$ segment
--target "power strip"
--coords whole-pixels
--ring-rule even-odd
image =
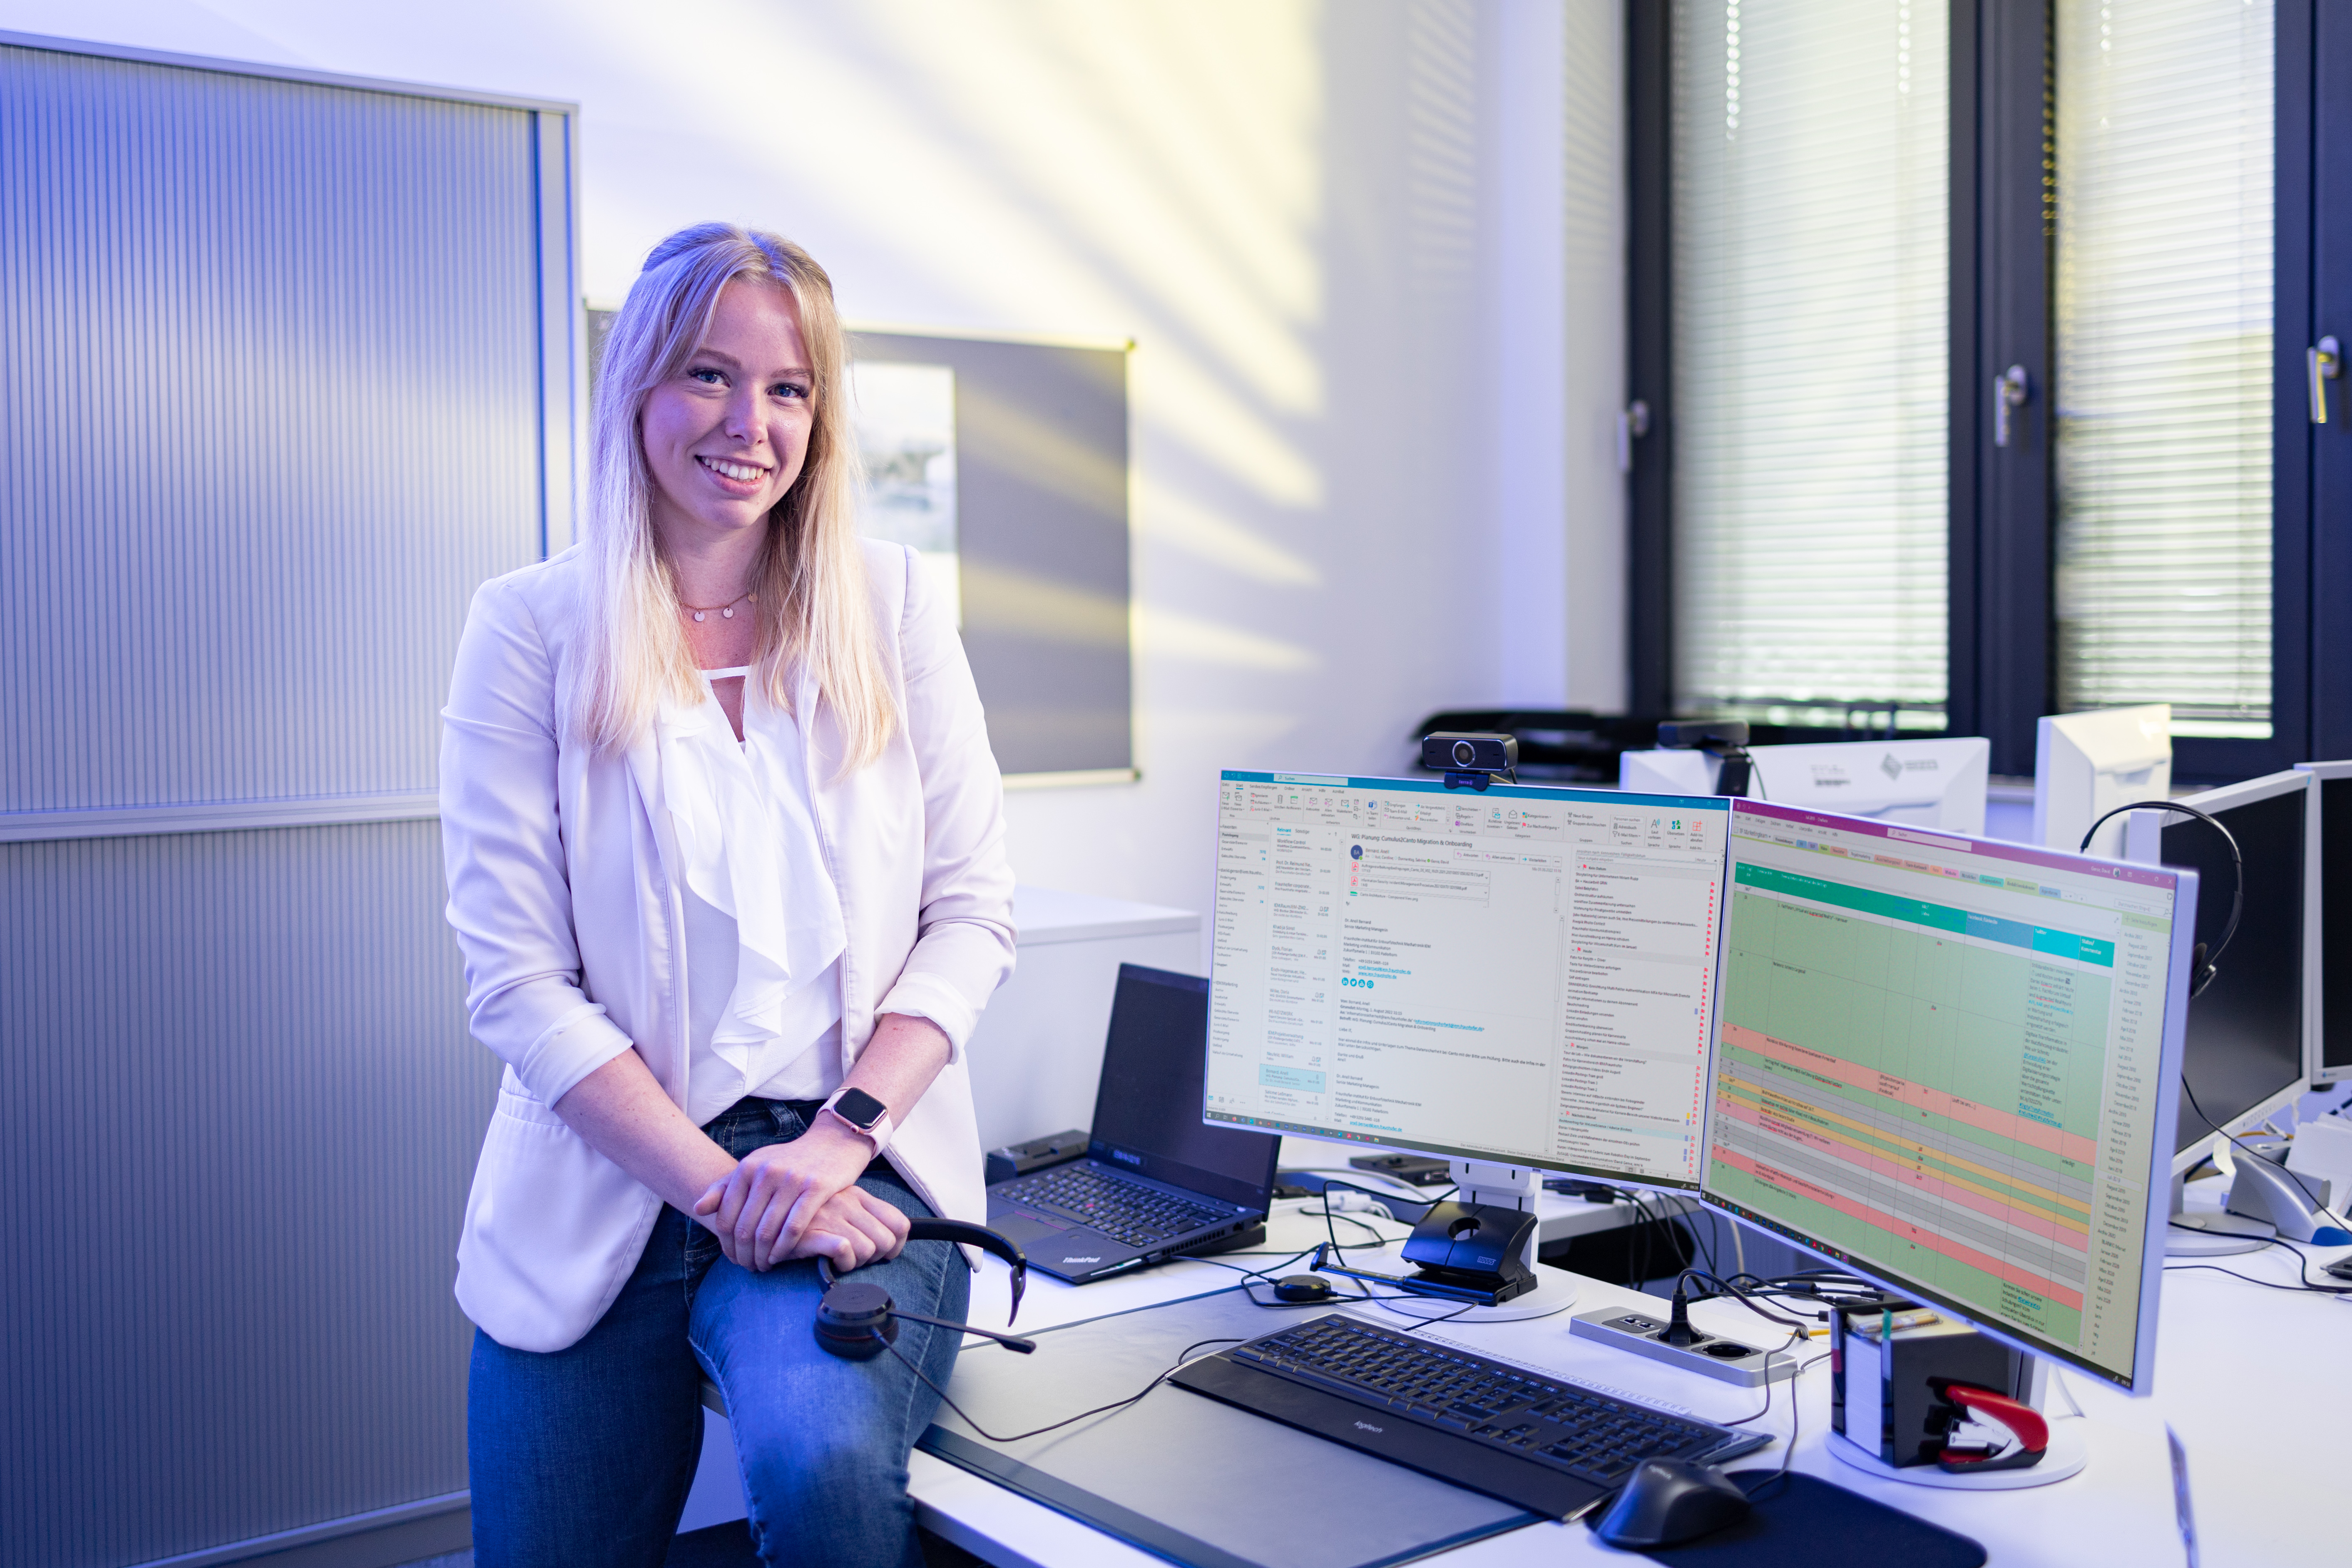
[[[1611,1310],[1579,1315],[1571,1319],[1570,1333],[1737,1385],[1750,1388],[1794,1376],[1799,1363],[1795,1356],[1697,1331],[1687,1346],[1670,1345],[1662,1338],[1668,1322],[1642,1313]]]

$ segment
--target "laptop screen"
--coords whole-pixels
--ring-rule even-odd
[[[1237,1204],[1264,1208],[1270,1194],[1280,1143],[1279,1135],[1205,1125],[1202,1121],[1210,982],[1205,979],[1123,963],[1118,973],[1091,1132],[1090,1154],[1125,1169]]]

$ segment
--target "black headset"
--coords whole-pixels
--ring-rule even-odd
[[[984,1336],[1024,1355],[1035,1350],[1034,1341],[899,1309],[884,1288],[868,1280],[840,1280],[826,1258],[817,1258],[819,1279],[825,1288],[814,1325],[816,1342],[829,1353],[849,1360],[872,1359],[896,1342],[900,1319]],[[908,1242],[932,1240],[975,1245],[1004,1259],[1011,1267],[1011,1306],[1008,1325],[1015,1319],[1025,1287],[1026,1259],[1024,1251],[1007,1237],[982,1226],[959,1221],[925,1218],[909,1221]]]
[[[2231,856],[2233,872],[2233,891],[2229,915],[2218,940],[2212,944],[2210,960],[2206,942],[2196,942],[2191,953],[2191,999],[2209,986],[2217,973],[2219,958],[2227,948],[2238,927],[2242,909],[2244,884],[2242,859],[2238,844],[2227,826],[2203,810],[2173,802],[2152,800],[2134,803],[2113,809],[2096,819],[2084,836],[2079,849],[2086,853],[2097,828],[2115,816],[2133,810],[2157,810],[2173,812],[2202,821],[2220,834]]]

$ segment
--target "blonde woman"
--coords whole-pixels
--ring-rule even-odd
[[[677,233],[653,250],[607,340],[593,410],[584,542],[479,590],[460,647],[445,720],[441,796],[451,919],[465,957],[473,1032],[508,1064],[464,1220],[457,1296],[475,1325],[467,1432],[477,1562],[484,1567],[660,1563],[699,1457],[701,1378],[724,1391],[760,1555],[765,1563],[918,1564],[905,1461],[935,1402],[907,1362],[944,1383],[958,1336],[907,1323],[896,1356],[844,1362],[814,1344],[817,1257],[874,1277],[905,1308],[961,1319],[968,1268],[956,1249],[929,1242],[901,1251],[909,1215],[985,1220],[982,1164],[962,1043],[1013,962],[1012,880],[1002,849],[1001,784],[958,634],[906,551],[856,537],[844,340],[824,271],[775,236],[711,224]]]

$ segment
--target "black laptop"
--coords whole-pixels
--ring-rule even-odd
[[[1023,1247],[1034,1269],[1080,1284],[1179,1256],[1219,1252],[1261,1240],[1281,1143],[1278,1135],[1209,1126],[1202,1120],[1210,981],[1124,963],[1118,973],[1087,1156],[991,1185],[988,1224]]]

